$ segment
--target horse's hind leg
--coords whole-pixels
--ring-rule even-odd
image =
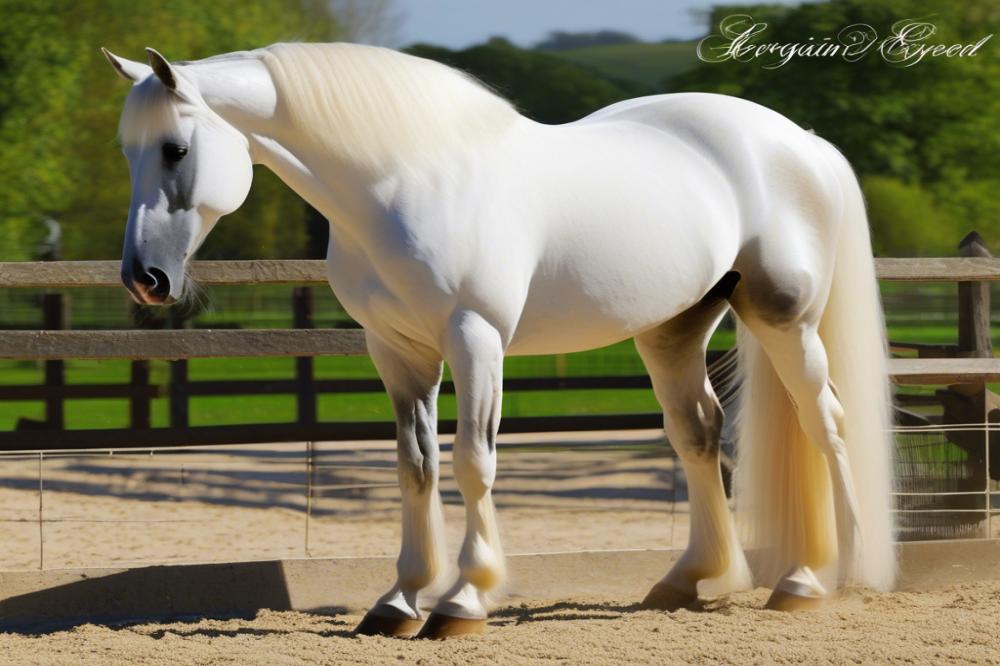
[[[829,376],[826,350],[818,332],[818,322],[811,322],[808,314],[801,320],[782,325],[767,322],[740,308],[738,312],[766,353],[794,405],[800,426],[807,439],[821,451],[826,459],[832,484],[838,548],[838,585],[844,585],[856,567],[860,551],[859,509],[845,442],[843,438],[843,409]],[[800,563],[780,579],[768,604],[772,609],[791,609],[813,606],[825,595],[825,591],[805,563]],[[814,566],[823,566],[827,562],[816,562]]]
[[[442,361],[431,353],[422,354],[414,349],[405,354],[369,333],[366,337],[369,351],[389,394],[396,415],[398,472],[402,503],[402,544],[397,563],[398,580],[369,612],[357,629],[357,633],[401,636],[416,633],[421,624],[418,602],[418,592],[431,583],[440,571],[443,557],[443,523],[438,487],[437,394],[441,376]]]
[[[685,606],[697,598],[699,581],[720,578],[720,591],[733,591],[751,587],[751,578],[735,533],[734,523],[726,501],[720,470],[719,439],[723,423],[723,412],[708,380],[705,357],[708,340],[729,305],[719,298],[699,304],[662,325],[635,338],[636,346],[651,377],[655,393],[664,411],[666,434],[682,463],[688,484],[691,519],[689,544],[683,555],[664,578],[653,587],[643,601],[643,607],[672,610]]]

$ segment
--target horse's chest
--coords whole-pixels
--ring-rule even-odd
[[[404,269],[399,265],[389,265],[363,253],[345,252],[331,247],[327,260],[327,277],[332,290],[347,313],[366,329],[386,338],[401,336],[432,346],[436,345],[437,330],[428,323],[434,320],[431,314],[440,309],[439,301],[425,285],[429,281],[421,275],[422,271],[411,271],[409,276],[396,274]]]

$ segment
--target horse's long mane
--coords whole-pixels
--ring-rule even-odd
[[[279,43],[257,52],[270,72],[279,95],[279,110],[284,112],[292,126],[322,148],[365,169],[380,172],[417,160],[424,161],[454,148],[493,136],[507,128],[519,116],[511,104],[463,73],[436,62],[377,47],[340,43],[327,44]]]

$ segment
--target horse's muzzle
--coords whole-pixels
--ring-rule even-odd
[[[137,259],[133,259],[130,265],[123,266],[121,277],[123,284],[137,302],[141,304],[156,305],[168,305],[177,300],[170,295],[171,291],[170,279],[164,270],[152,266],[146,267]]]

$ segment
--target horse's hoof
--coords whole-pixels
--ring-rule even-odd
[[[807,596],[794,594],[780,589],[775,589],[768,600],[766,605],[766,609],[773,610],[791,612],[798,611],[815,610],[823,606],[825,601],[824,597],[820,596]]]
[[[416,633],[421,628],[422,620],[409,617],[394,607],[382,605],[372,608],[365,616],[355,630],[355,635],[399,637],[409,637]]]
[[[415,638],[422,639],[430,639],[435,640],[467,635],[483,634],[486,627],[486,619],[475,619],[456,617],[432,612]]]
[[[688,606],[697,599],[697,594],[687,593],[666,582],[659,582],[653,586],[641,603],[640,608],[647,610],[663,610],[672,612]]]

